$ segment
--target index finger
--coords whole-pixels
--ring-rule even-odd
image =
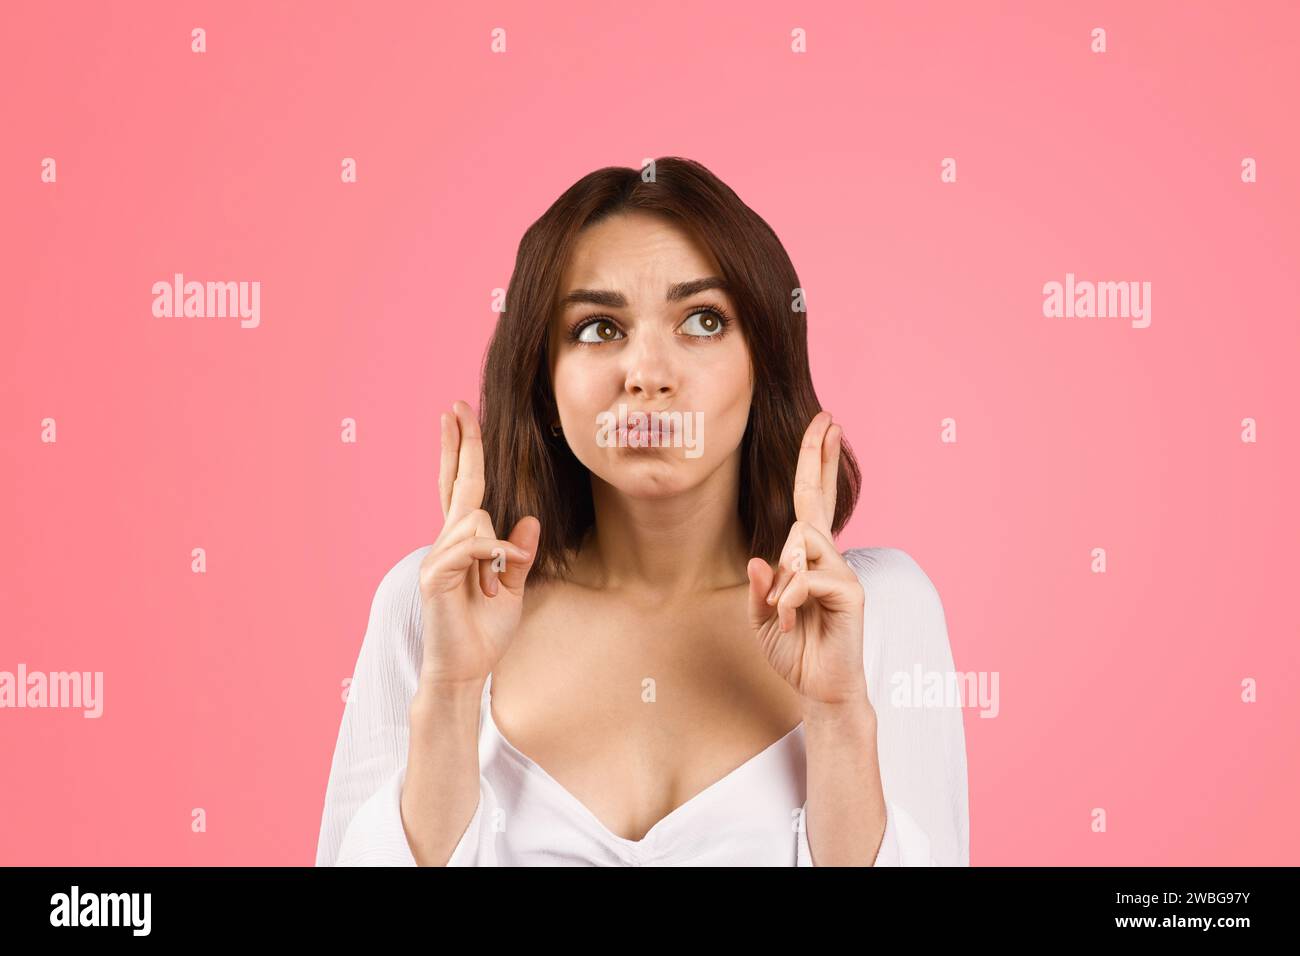
[[[441,451],[439,477],[440,500],[445,526],[451,503],[452,488],[457,472],[457,462],[460,442],[459,435],[459,427],[456,417],[444,412],[440,414],[440,445]]]
[[[822,475],[824,513],[829,526],[834,521],[837,496],[837,487],[841,448],[842,428],[838,423],[831,425],[827,431],[823,448]]]
[[[484,489],[484,466],[481,433],[474,410],[465,401],[457,400],[453,405],[460,436],[456,475],[453,484],[447,520],[451,522],[458,520],[464,515],[481,507]]]
[[[793,500],[796,518],[814,525],[824,531],[829,531],[829,519],[825,512],[824,487],[822,477],[823,453],[823,442],[831,420],[830,414],[824,410],[818,412],[810,422],[804,434],[800,449],[793,491]]]

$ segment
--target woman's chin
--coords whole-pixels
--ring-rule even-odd
[[[684,461],[637,459],[625,459],[607,470],[603,479],[612,487],[625,496],[636,499],[649,499],[669,497],[685,492],[697,481]]]

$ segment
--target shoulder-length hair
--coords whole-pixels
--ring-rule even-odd
[[[506,537],[521,518],[531,514],[540,520],[540,539],[532,573],[543,578],[568,575],[571,559],[595,521],[589,473],[561,436],[552,436],[548,423],[559,419],[550,376],[549,334],[561,291],[557,288],[576,235],[585,227],[623,210],[644,210],[672,218],[712,252],[739,313],[740,325],[750,352],[754,378],[753,400],[742,444],[738,508],[753,554],[775,564],[794,521],[793,484],[802,434],[821,407],[813,387],[807,353],[807,326],[800,283],[790,258],[771,227],[706,167],[689,159],[665,156],[643,171],[627,167],[606,167],[593,171],[570,186],[522,236],[502,311],[484,359],[480,408],[485,470],[484,505],[498,534]],[[852,513],[860,488],[860,471],[846,440],[842,442],[832,534],[838,534]]]

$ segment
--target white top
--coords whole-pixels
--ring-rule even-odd
[[[606,865],[814,865],[803,823],[806,806],[806,759],[803,723],[659,820],[639,841],[612,834],[578,799],[503,736],[492,717],[490,674],[479,711],[479,804],[447,865],[453,866]],[[969,865],[967,771],[961,707],[920,704],[919,695],[909,695],[914,706],[895,705],[890,686],[914,679],[914,672],[949,674],[954,669],[941,600],[926,574],[906,552],[893,548],[860,548],[843,553],[865,588],[864,661],[869,697],[877,715],[877,748],[887,809],[886,830],[874,865]],[[417,571],[431,544],[408,554],[387,573],[377,588],[345,708],[326,793],[315,865],[415,865],[401,822],[400,797],[409,740],[409,706],[416,690],[422,654],[422,623]]]

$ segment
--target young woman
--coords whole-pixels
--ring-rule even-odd
[[[525,234],[484,368],[480,420],[464,401],[442,415],[440,492],[445,524],[435,541],[400,560],[378,585],[329,776],[317,865],[966,865],[969,861],[965,746],[960,709],[894,705],[887,691],[898,675],[953,671],[941,602],[927,576],[905,552],[890,547],[838,551],[832,542],[852,512],[861,482],[856,460],[811,385],[800,282],[777,236],[725,185],[699,163],[669,156],[646,169],[600,168],[569,188]]]

